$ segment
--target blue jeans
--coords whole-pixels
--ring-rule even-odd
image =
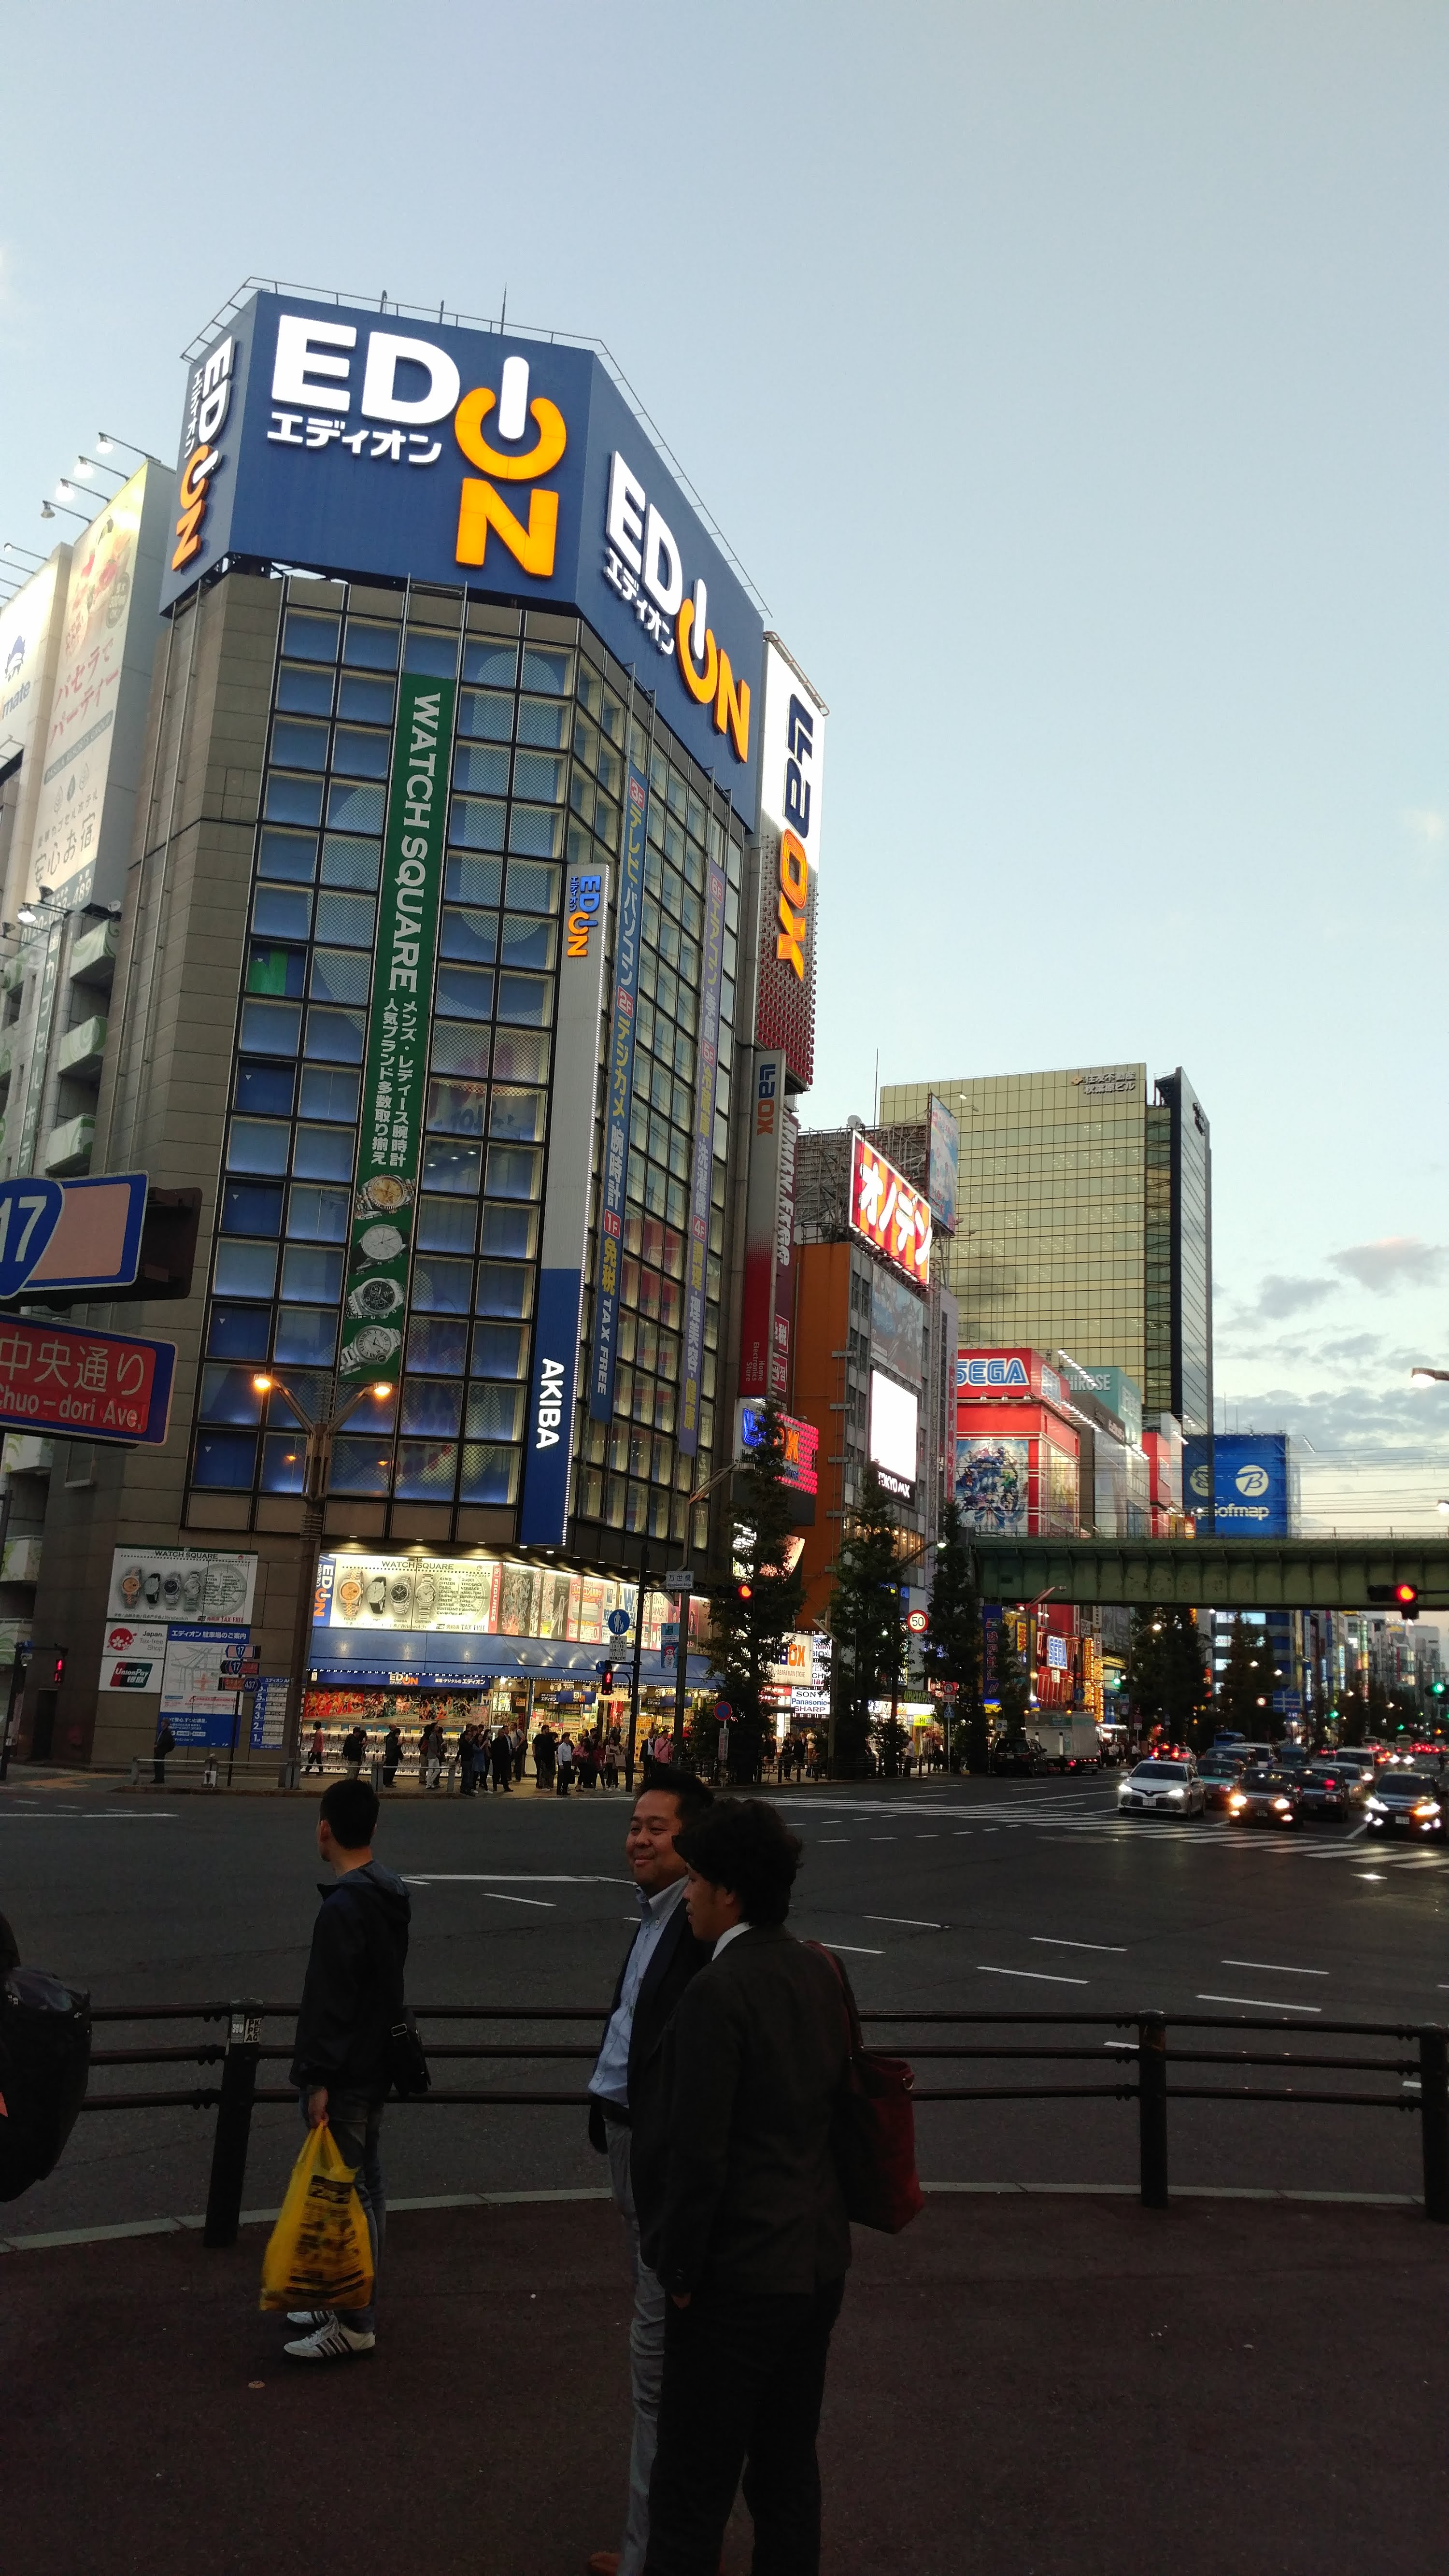
[[[385,2238],[386,2202],[380,2155],[380,2132],[384,2103],[360,2094],[328,2092],[328,2123],[336,2146],[344,2161],[355,2168],[355,2189],[367,2223],[373,2262],[374,2300]],[[351,2330],[363,2333],[375,2330],[375,2307],[372,2303],[363,2308],[340,2311]],[[301,2114],[306,2121],[308,2096],[305,2091],[301,2097]]]

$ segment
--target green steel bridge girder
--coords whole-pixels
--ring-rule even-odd
[[[1394,1614],[1392,1602],[1370,1601],[1370,1590],[1406,1582],[1418,1586],[1420,1612],[1449,1611],[1449,1538],[1411,1539],[1097,1539],[1009,1538],[975,1534],[970,1541],[980,1593],[987,1600],[1011,1603],[1034,1601],[1047,1594],[1063,1604],[1141,1606],[1158,1605],[1258,1610],[1294,1608]]]

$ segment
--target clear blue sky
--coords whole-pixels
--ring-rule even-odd
[[[832,708],[816,1120],[868,1108],[876,1042],[884,1079],[1132,1059],[1187,1067],[1214,1119],[1220,1386],[1245,1423],[1292,1420],[1327,1454],[1389,1449],[1427,1464],[1356,1489],[1399,1520],[1449,1485],[1449,1403],[1404,1394],[1408,1357],[1449,1361],[1441,1003],[1449,792],[1445,716],[1449,16],[1439,0],[998,0],[541,7],[252,4],[228,16],[154,0],[130,21],[78,0],[60,34],[43,12],[12,13],[6,36],[6,182],[0,220],[0,534],[39,545],[38,502],[99,423],[170,454],[177,434],[181,346],[248,272],[494,312],[603,336],[683,459]]]

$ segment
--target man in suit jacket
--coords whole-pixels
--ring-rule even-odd
[[[849,2067],[848,2021],[839,1982],[829,1960],[790,1936],[784,1925],[801,1847],[771,1806],[754,1800],[721,1802],[681,1832],[677,1845],[690,1870],[685,1900],[694,1934],[713,1954],[679,2001],[665,2044],[665,2083],[635,2141],[634,2180],[644,2259],[669,2295],[645,2576],[713,2576],[739,2476],[755,2525],[755,2576],[817,2576],[820,2548],[820,2483],[815,2448],[828,2349],[850,2258],[849,2220],[832,2150],[832,2126]]]
[[[626,1855],[637,1890],[641,1919],[620,1974],[590,2088],[589,2135],[594,2146],[609,2156],[613,2196],[625,2221],[635,2296],[630,2342],[634,2414],[626,2525],[619,2552],[599,2551],[589,2559],[590,2576],[642,2576],[648,2532],[647,2514],[665,2330],[665,2293],[653,2271],[641,2261],[632,2174],[636,2130],[656,2128],[665,2032],[681,1995],[710,1957],[709,1948],[694,1938],[683,1903],[687,1871],[675,1845],[680,1828],[707,1812],[713,1793],[691,1774],[657,1767],[634,1805],[626,1838]]]

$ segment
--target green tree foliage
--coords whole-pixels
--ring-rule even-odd
[[[1143,1728],[1164,1727],[1173,1741],[1187,1741],[1200,1751],[1211,1737],[1210,1690],[1205,1663],[1202,1634],[1190,1609],[1164,1606],[1133,1613],[1128,1676],[1129,1703]],[[1243,1731],[1252,1735],[1256,1729],[1245,1726]]]
[[[1225,1669],[1219,1677],[1213,1712],[1216,1724],[1238,1730],[1251,1739],[1263,1740],[1271,1734],[1273,1715],[1274,1665],[1272,1642],[1266,1626],[1248,1626],[1240,1616],[1233,1620]]]
[[[838,1776],[862,1776],[869,1762],[870,1700],[889,1695],[904,1671],[904,1624],[900,1614],[897,1527],[894,1514],[873,1464],[865,1472],[858,1504],[849,1522],[834,1569],[835,1582],[826,1622],[836,1647],[831,1665],[834,1702],[833,1767]]]
[[[1015,1623],[1011,1613],[1004,1611],[997,1629],[995,1659],[995,1691],[1001,1705],[1002,1731],[1015,1736],[1025,1732],[1030,1701],[1030,1689],[1027,1671],[1016,1642]]]
[[[779,1407],[768,1403],[763,1410],[763,1438],[748,1454],[734,1481],[734,1575],[713,1594],[713,1656],[732,1710],[729,1769],[735,1782],[746,1783],[759,1778],[767,1735],[774,1731],[763,1696],[774,1666],[784,1661],[786,1640],[798,1623],[805,1590],[801,1573],[783,1571],[795,1510],[794,1494],[786,1481],[783,1426]]]
[[[922,1661],[928,1681],[943,1687],[945,1728],[952,1766],[982,1773],[987,1769],[988,1736],[982,1698],[983,1647],[980,1598],[975,1585],[971,1553],[957,1503],[946,1504],[935,1560],[929,1612],[930,1628],[922,1649]]]

